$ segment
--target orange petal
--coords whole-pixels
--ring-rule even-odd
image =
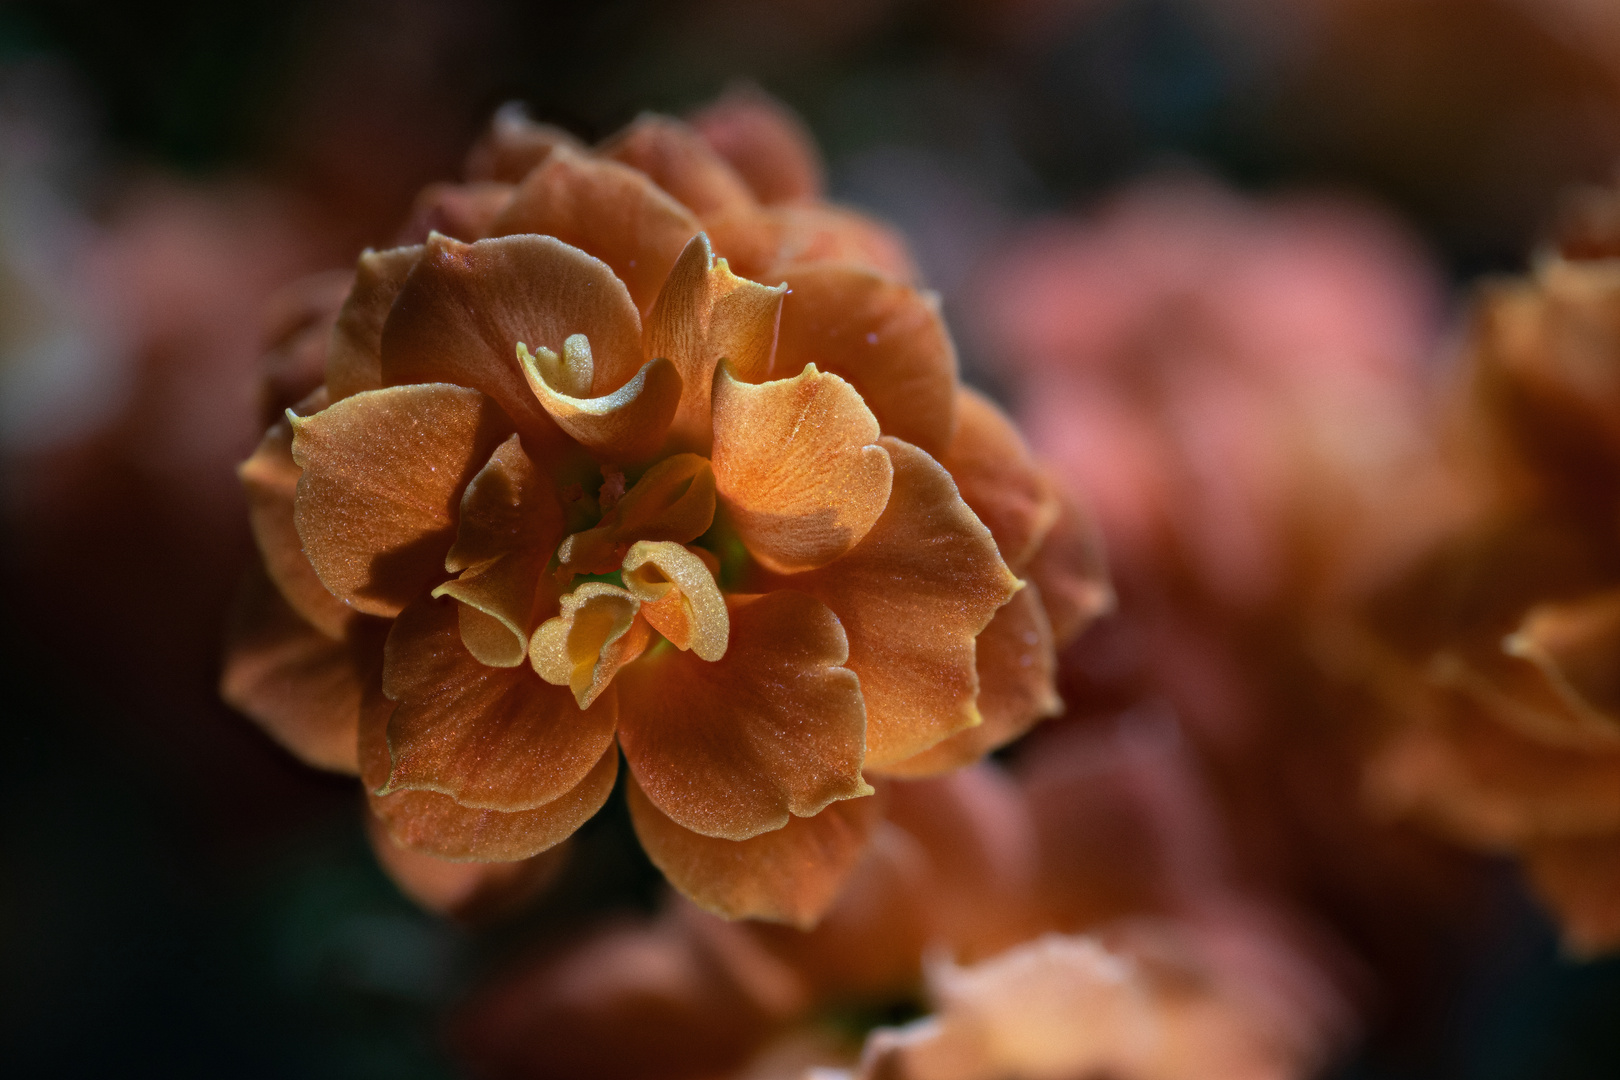
[[[252,456],[237,468],[246,495],[254,538],[269,576],[293,610],[329,637],[341,637],[355,611],[325,588],[305,554],[294,523],[296,487],[302,471],[292,457],[292,427],[284,416],[271,426]],[[324,394],[320,392],[297,408],[302,414],[308,406],[324,407]]]
[[[1620,591],[1608,591],[1561,604],[1540,604],[1530,610],[1517,630],[1503,641],[1503,651],[1533,663],[1555,694],[1582,726],[1590,729],[1598,738],[1620,736],[1620,680],[1615,676],[1620,667]]]
[[[421,244],[435,232],[466,242],[471,242],[488,236],[490,227],[511,201],[514,184],[494,182],[455,183],[441,182],[427,185],[417,196],[396,241],[401,244]]]
[[[469,153],[465,171],[469,180],[516,184],[560,146],[579,151],[584,147],[573,135],[554,125],[539,123],[529,117],[522,103],[514,101],[502,105],[494,114],[490,128]]]
[[[251,717],[277,741],[309,766],[341,772],[357,773],[357,734],[362,682],[347,642],[327,636],[298,616],[263,573],[255,569],[239,598],[227,639],[220,694],[229,704]]]
[[[819,198],[824,188],[824,170],[815,143],[799,118],[779,102],[755,88],[732,91],[691,117],[691,123],[701,136],[738,171],[761,203],[776,203]]]
[[[729,638],[729,613],[712,571],[701,558],[678,543],[640,541],[631,546],[621,567],[626,589],[642,603],[641,613],[651,625],[681,650],[689,649],[702,660],[717,661],[725,654]]]
[[[382,797],[375,793],[388,781],[390,766],[387,730],[396,705],[383,694],[379,681],[373,680],[362,702],[360,730],[361,777],[371,812],[384,824],[390,837],[404,848],[445,859],[505,862],[527,859],[564,841],[604,805],[616,781],[619,754],[611,745],[575,788],[537,809],[512,813],[464,807],[446,795],[425,791],[399,791]]]
[[[621,743],[632,772],[650,799],[683,827],[711,836],[740,841],[781,827],[791,818],[815,815],[833,801],[858,797],[871,792],[861,776],[865,722],[859,682],[843,665],[846,654],[844,635],[831,611],[809,596],[783,591],[756,597],[730,597],[731,642],[722,660],[710,663],[691,653],[668,648],[652,652],[619,674]]]
[[[544,683],[527,668],[493,668],[480,663],[464,648],[458,628],[456,605],[430,600],[412,604],[398,617],[388,638],[383,678],[384,692],[398,704],[386,728],[392,766],[384,793],[401,790],[438,792],[466,807],[514,812],[535,809],[562,797],[581,782],[613,743],[616,705],[611,697],[582,712],[569,694]]]
[[[716,495],[714,475],[709,461],[695,454],[676,454],[657,463],[629,490],[595,528],[567,537],[557,551],[562,568],[582,573],[605,573],[618,569],[624,555],[620,547],[642,540],[688,543],[708,530],[715,515]]]
[[[821,567],[852,549],[876,522],[889,501],[893,470],[885,451],[875,443],[879,436],[878,423],[852,387],[842,379],[808,366],[793,378],[752,385],[738,381],[722,368],[715,376],[713,404],[714,432],[713,466],[718,494],[728,509],[735,529],[750,553],[769,569],[787,573]]]
[[[605,582],[587,581],[561,598],[559,615],[544,622],[534,634],[528,656],[535,672],[548,683],[569,688],[581,709],[588,709],[604,693],[620,669],[640,656],[651,639],[646,622],[639,617],[640,602],[626,590]]]
[[[677,890],[708,911],[729,919],[756,918],[811,929],[834,901],[845,879],[856,865],[880,816],[876,798],[861,798],[834,803],[815,816],[790,818],[783,827],[739,842],[691,832],[666,816],[632,779],[626,790],[635,832],[651,860]]]
[[[338,317],[328,352],[326,380],[331,400],[340,400],[356,393],[382,388],[381,342],[383,327],[391,308],[410,272],[421,258],[423,250],[420,244],[378,252],[367,249],[358,260],[354,283]]]
[[[609,265],[627,287],[639,311],[648,310],[688,240],[700,230],[699,222],[688,210],[643,174],[617,162],[588,157],[559,146],[522,181],[508,210],[492,225],[492,236],[537,232],[582,249]]]
[[[507,914],[537,895],[555,880],[567,862],[569,847],[562,843],[536,856],[513,862],[481,862],[451,861],[408,848],[393,839],[384,823],[374,814],[366,813],[366,833],[379,864],[405,895],[422,907],[465,923],[478,923]]]
[[[629,381],[613,392],[600,397],[580,398],[561,392],[550,385],[535,358],[521,345],[518,354],[524,375],[536,397],[558,425],[600,461],[626,463],[641,461],[653,455],[662,445],[682,396],[682,376],[668,359],[649,360]]]
[[[670,358],[681,372],[684,393],[673,427],[675,440],[707,452],[711,441],[710,402],[714,374],[720,360],[727,360],[734,374],[745,382],[761,382],[771,369],[785,287],[769,288],[736,276],[724,260],[715,261],[706,234],[692,237],[665,283],[645,323],[644,355]]]
[[[518,358],[517,345],[563,353],[568,338],[579,333],[588,340],[592,367],[587,397],[606,394],[628,382],[641,365],[640,317],[623,286],[604,263],[549,236],[512,236],[466,244],[435,235],[402,289],[382,332],[383,378],[388,385],[444,381],[484,391],[503,407],[527,436],[543,441],[555,427],[529,387]]]
[[[1620,949],[1620,859],[1620,837],[1608,835],[1542,841],[1525,852],[1525,868],[1535,892],[1557,917],[1566,949],[1579,958],[1594,958]]]
[[[645,113],[600,148],[600,155],[626,164],[651,178],[658,186],[700,217],[735,209],[747,209],[756,203],[746,183],[723,157],[686,124],[676,119]]]
[[[477,391],[441,384],[395,387],[354,395],[308,418],[292,417],[294,459],[303,470],[297,484],[294,522],[310,563],[328,590],[364,613],[392,616],[443,578],[443,560],[455,533],[456,511],[464,487],[510,430],[508,419],[492,401]]]
[[[354,270],[332,270],[309,275],[277,291],[265,302],[264,351],[258,359],[258,423],[267,428],[283,417],[286,408],[296,406],[323,386],[335,324],[356,280]]]
[[[918,276],[904,242],[896,231],[854,211],[822,204],[808,205],[778,205],[716,217],[704,223],[716,252],[728,259],[735,273],[768,284],[779,282],[792,267],[821,262],[844,263],[871,270],[902,282],[915,282]]]
[[[1023,573],[1038,586],[1057,648],[1062,648],[1096,619],[1115,609],[1115,594],[1111,584],[1100,530],[1091,515],[1062,483],[1046,473],[1046,484],[1057,498],[1059,514]]]
[[[812,573],[781,579],[781,585],[817,595],[837,614],[850,639],[849,667],[859,675],[867,712],[867,766],[878,769],[900,762],[981,721],[977,709],[976,639],[998,609],[1013,596],[1019,584],[1000,557],[990,533],[961,499],[946,470],[922,451],[896,439],[881,439],[894,464],[893,492],[884,513],[859,546],[838,561]]]
[[[795,375],[809,363],[843,377],[858,390],[886,434],[912,443],[940,458],[952,441],[958,389],[956,351],[940,315],[938,298],[868,270],[845,265],[818,265],[795,268],[783,275],[791,292],[784,303],[773,378]]]
[[[890,775],[918,777],[938,775],[961,768],[1021,736],[1041,720],[1061,713],[1063,705],[1055,687],[1056,659],[1051,630],[1036,587],[1030,582],[1001,607],[977,638],[975,660],[979,681],[978,709],[983,723],[958,732],[918,755],[886,768]]]
[[[972,389],[962,388],[957,395],[958,430],[940,461],[951,474],[963,498],[996,539],[1001,555],[1015,573],[1022,573],[1060,514],[1057,494],[1048,484],[1022,437],[1007,416],[993,403]]]

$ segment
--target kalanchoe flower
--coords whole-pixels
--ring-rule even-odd
[[[688,125],[646,116],[595,151],[506,109],[470,158],[471,183],[428,188],[398,248],[362,255],[313,389],[273,425],[242,473],[272,590],[227,663],[226,694],[312,764],[357,771],[392,842],[439,859],[512,862],[558,845],[603,805],[628,761],[627,800],[642,846],[679,889],[721,914],[813,923],[861,852],[876,814],[864,772],[926,774],[964,765],[1054,711],[1053,631],[1072,632],[1106,597],[1090,537],[994,406],[957,384],[953,349],[932,296],[917,289],[903,245],[881,225],[817,201],[814,155],[773,105],[733,99]]]

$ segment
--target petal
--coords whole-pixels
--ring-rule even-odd
[[[465,244],[435,235],[403,288],[383,329],[383,379],[389,385],[441,381],[481,390],[496,400],[526,436],[542,443],[556,428],[530,388],[517,355],[519,342],[533,350],[548,349],[561,354],[569,337],[578,334],[588,339],[592,368],[588,397],[610,393],[629,381],[641,365],[640,318],[623,286],[604,263],[549,236],[513,236]]]
[[[400,244],[422,245],[434,232],[465,242],[471,242],[490,235],[490,227],[511,201],[514,191],[512,183],[478,182],[465,184],[441,182],[428,185],[417,196],[397,239]]]
[[[648,310],[688,240],[700,230],[699,222],[689,211],[642,173],[619,163],[587,156],[559,147],[522,181],[508,210],[492,225],[492,235],[540,233],[584,250],[609,265],[628,289],[639,311]]]
[[[540,625],[530,644],[529,657],[534,671],[549,684],[569,687],[580,709],[588,709],[604,692],[620,669],[640,656],[651,640],[646,622],[639,617],[640,602],[626,590],[605,582],[587,581],[560,599],[560,614]]]
[[[335,323],[357,277],[351,270],[332,270],[307,276],[276,292],[266,302],[264,352],[258,360],[260,425],[267,428],[283,417],[284,411],[307,398],[323,385]]]
[[[915,282],[918,276],[903,239],[892,229],[856,212],[823,204],[807,205],[778,205],[716,217],[704,223],[716,252],[728,259],[735,273],[768,284],[779,282],[791,268],[814,263],[843,263],[870,270],[902,282]]]
[[[1502,642],[1504,651],[1534,664],[1557,696],[1580,725],[1610,738],[1620,735],[1620,591],[1608,591],[1567,603],[1537,605],[1528,612],[1519,628]]]
[[[761,203],[775,203],[819,198],[824,188],[824,169],[813,139],[797,116],[771,96],[752,88],[730,92],[692,117],[690,122],[702,137],[738,171]]]
[[[981,722],[977,710],[976,639],[998,609],[1013,596],[1019,584],[999,556],[992,536],[960,497],[948,473],[924,452],[892,438],[880,440],[894,461],[894,485],[887,509],[860,545],[838,561],[816,572],[779,579],[782,585],[816,595],[836,613],[850,640],[849,667],[859,675],[867,710],[867,767],[880,768],[911,758],[953,734]]]
[[[1525,869],[1535,892],[1557,916],[1566,950],[1582,960],[1596,957],[1620,949],[1620,838],[1612,834],[1545,841],[1532,846],[1524,855]]]
[[[821,567],[852,549],[876,522],[889,501],[893,469],[884,450],[874,444],[880,435],[877,422],[853,388],[843,380],[809,366],[793,378],[752,385],[737,381],[724,368],[716,373],[713,402],[714,450],[711,460],[718,492],[742,541],[753,556],[770,569],[786,573]]]
[[[677,454],[658,462],[621,498],[596,527],[567,537],[557,552],[561,568],[580,573],[609,573],[620,567],[626,547],[641,540],[687,543],[707,532],[713,521],[716,505],[715,479],[709,461],[695,454]]]
[[[384,796],[375,794],[388,780],[390,763],[386,729],[397,706],[383,694],[379,680],[373,680],[362,702],[360,733],[361,776],[370,810],[386,827],[390,838],[405,848],[444,859],[506,862],[527,859],[549,849],[566,839],[602,807],[613,790],[618,770],[618,751],[611,745],[576,787],[537,809],[512,813],[464,807],[446,795],[424,791],[401,791]]]
[[[509,421],[490,399],[476,391],[442,384],[395,387],[357,394],[307,418],[292,417],[294,461],[304,470],[297,483],[294,521],[306,555],[326,589],[364,613],[392,616],[443,578],[443,560],[454,536],[456,513],[463,488],[510,432]]]
[[[470,151],[465,170],[469,180],[516,184],[560,146],[576,151],[584,149],[578,139],[561,128],[531,120],[521,102],[514,101],[503,104],[494,114],[489,130]]]
[[[1057,494],[1049,485],[1023,439],[1008,417],[993,403],[975,391],[963,387],[957,394],[957,431],[940,463],[950,472],[964,500],[990,530],[1006,563],[1016,573],[1022,573],[1061,512]]]
[[[1055,646],[1062,649],[1096,619],[1114,610],[1115,594],[1111,584],[1101,534],[1095,520],[1068,488],[1048,474],[1045,482],[1058,499],[1059,514],[1023,573],[1037,587],[1052,629]]]
[[[784,826],[791,816],[814,816],[831,802],[870,793],[861,775],[865,722],[859,682],[843,665],[846,653],[844,634],[830,611],[807,595],[783,591],[756,597],[729,597],[732,638],[724,659],[710,663],[691,653],[668,648],[652,652],[619,674],[621,743],[634,777],[650,799],[685,829],[740,841]]]
[[[348,642],[327,636],[298,616],[263,573],[254,571],[236,605],[227,639],[220,694],[229,704],[251,717],[283,746],[308,765],[340,772],[357,773],[357,729],[363,684]]]
[[[756,202],[743,178],[696,131],[678,119],[645,113],[600,148],[599,154],[640,171],[697,216],[753,207]]]
[[[746,382],[760,382],[771,370],[785,286],[770,288],[734,275],[725,260],[715,260],[705,233],[692,237],[666,281],[645,323],[644,354],[649,357],[667,357],[675,363],[683,379],[683,397],[673,425],[675,440],[707,453],[711,442],[710,402],[714,373],[721,359],[726,359],[736,376]]]
[[[729,919],[755,918],[811,929],[837,897],[840,887],[857,863],[880,816],[876,798],[860,798],[834,803],[813,817],[792,818],[781,828],[738,842],[692,832],[668,818],[633,780],[625,789],[635,831],[648,856],[677,890],[708,911]]]
[[[527,351],[520,352],[523,372],[533,393],[557,424],[601,462],[633,463],[649,458],[662,446],[682,396],[682,378],[672,362],[661,358],[648,361],[628,382],[608,395],[592,398],[572,397],[553,388]]]
[[[269,577],[294,611],[330,638],[341,637],[355,611],[325,588],[306,556],[294,523],[296,489],[302,471],[292,457],[293,428],[284,416],[271,426],[253,455],[237,469],[246,496],[254,538]],[[322,408],[324,395],[318,395],[299,407],[299,411]]]
[[[681,650],[689,649],[702,660],[716,662],[725,655],[729,639],[729,613],[712,571],[699,556],[677,543],[640,541],[628,549],[622,567],[622,577],[629,592],[642,602],[641,613],[650,625]]]
[[[567,862],[569,847],[563,843],[535,856],[514,862],[481,862],[451,861],[408,848],[395,841],[384,824],[375,814],[365,814],[368,839],[379,864],[405,895],[422,907],[465,923],[478,923],[507,914],[537,895],[555,880]]]
[[[388,637],[383,677],[384,693],[398,705],[387,725],[387,742],[393,764],[383,794],[397,790],[430,791],[449,796],[463,807],[516,812],[538,808],[563,796],[581,782],[612,744],[616,711],[611,697],[582,712],[569,693],[546,684],[527,668],[495,668],[481,664],[468,653],[460,638],[455,605],[430,600],[414,603],[398,617]]]
[[[846,265],[801,266],[783,274],[790,293],[783,306],[776,360],[771,372],[776,379],[796,374],[810,362],[851,382],[873,412],[885,434],[905,440],[940,458],[952,441],[958,388],[956,351],[939,311],[939,298],[865,269]]]
[[[1021,736],[1041,720],[1060,714],[1064,705],[1056,690],[1056,659],[1051,630],[1036,586],[1028,583],[998,610],[976,640],[975,662],[979,680],[978,710],[983,723],[958,732],[918,755],[885,769],[890,775],[919,777],[939,775],[966,766]]]
[[[422,256],[422,245],[413,245],[379,252],[368,250],[359,257],[353,286],[339,314],[328,353],[326,377],[328,391],[334,401],[383,386],[381,352],[382,332],[386,319],[408,276]]]

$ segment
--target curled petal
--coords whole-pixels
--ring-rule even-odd
[[[477,923],[504,915],[540,893],[557,877],[567,863],[568,845],[561,844],[529,858],[510,862],[451,861],[403,846],[389,834],[387,826],[374,814],[366,813],[367,834],[378,862],[403,893],[422,907],[465,923]]]
[[[639,617],[640,602],[629,592],[606,582],[585,582],[561,599],[561,614],[542,623],[530,643],[529,658],[535,672],[549,684],[569,687],[580,709],[588,709],[602,695],[620,669],[641,655],[651,638],[645,621]]]
[[[1001,558],[989,532],[960,497],[947,471],[924,452],[892,438],[880,440],[894,462],[894,485],[887,509],[860,544],[838,561],[816,572],[781,579],[782,585],[814,594],[836,613],[850,639],[849,667],[859,675],[867,712],[867,766],[878,770],[919,754],[954,733],[979,724],[976,637],[1020,586]]]
[[[384,323],[410,272],[422,256],[423,247],[419,244],[379,252],[368,250],[359,257],[353,286],[338,316],[328,353],[326,379],[328,391],[334,402],[363,391],[382,388],[381,342]]]
[[[640,541],[631,546],[621,566],[626,589],[642,603],[641,613],[651,626],[681,650],[689,649],[704,661],[718,661],[725,653],[729,637],[729,617],[726,604],[710,568],[695,554],[678,543]]]
[[[436,792],[450,797],[463,807],[516,812],[544,806],[578,786],[612,744],[616,712],[611,696],[582,712],[568,693],[540,681],[526,668],[495,668],[479,663],[464,647],[457,624],[456,605],[425,599],[409,606],[395,622],[388,639],[383,675],[384,692],[397,704],[386,730],[392,766],[380,795],[402,790]]]
[[[1061,649],[1090,624],[1115,608],[1115,594],[1110,580],[1101,534],[1096,521],[1065,486],[1047,473],[1046,482],[1058,501],[1058,516],[1023,572],[1038,588],[1052,630],[1055,647]]]
[[[894,230],[856,212],[824,204],[806,205],[788,204],[732,213],[710,219],[705,224],[716,252],[726,258],[736,273],[767,284],[781,281],[790,268],[810,263],[845,263],[877,272],[907,284],[917,279],[917,273],[902,238]]]
[[[813,817],[791,818],[783,827],[740,841],[712,837],[687,830],[667,817],[633,780],[626,789],[634,829],[649,857],[676,889],[705,909],[729,919],[753,918],[785,923],[811,930],[837,897],[841,885],[858,862],[880,817],[876,798],[861,798],[835,803]]]
[[[851,382],[876,417],[885,434],[913,443],[942,460],[955,429],[958,389],[956,352],[939,310],[938,298],[871,271],[849,265],[811,265],[792,269],[783,274],[790,293],[784,303],[773,377],[793,376],[811,362]]]
[[[475,144],[468,156],[465,172],[469,180],[516,184],[560,146],[579,152],[584,147],[572,134],[556,126],[537,122],[530,118],[522,102],[512,101],[502,105],[494,114],[489,131]]]
[[[976,640],[975,660],[979,681],[977,707],[983,723],[958,732],[918,755],[889,767],[886,771],[894,776],[933,776],[959,769],[1020,737],[1041,720],[1061,713],[1063,704],[1056,690],[1056,660],[1051,629],[1035,585],[1027,582],[994,616]]]
[[[583,573],[607,573],[619,568],[626,545],[642,540],[687,543],[702,535],[712,525],[716,504],[716,484],[709,461],[695,454],[676,454],[655,464],[619,501],[595,528],[567,537],[557,551],[562,568]]]
[[[627,165],[650,177],[658,186],[700,217],[756,205],[747,185],[726,160],[686,124],[673,118],[645,113],[601,147],[600,154]]]
[[[528,438],[543,440],[555,427],[529,386],[518,359],[517,344],[562,353],[569,338],[582,334],[589,343],[592,368],[588,397],[607,394],[628,382],[641,365],[640,317],[623,286],[605,263],[550,236],[511,236],[465,244],[436,235],[428,240],[423,256],[403,286],[384,327],[382,337],[382,376],[387,385],[440,381],[478,389],[498,401]]]
[[[295,526],[295,500],[298,481],[302,471],[292,456],[293,428],[284,416],[272,424],[253,455],[237,469],[248,502],[250,522],[255,541],[271,580],[293,610],[330,638],[340,638],[355,611],[331,593],[322,582],[306,556]],[[324,404],[324,396],[318,390],[316,396]]]
[[[622,387],[604,396],[589,398],[572,397],[551,387],[532,357],[524,350],[519,353],[525,377],[538,400],[562,429],[600,460],[627,463],[647,459],[662,445],[682,396],[682,379],[674,364],[663,358],[650,360]]]
[[[421,244],[435,232],[467,243],[489,236],[490,227],[511,201],[514,189],[511,183],[490,182],[456,183],[442,182],[428,185],[417,196],[397,239],[400,244]]]
[[[695,216],[643,174],[618,162],[594,158],[558,147],[521,182],[509,208],[492,226],[492,235],[539,233],[583,249],[608,265],[628,289],[639,311],[647,311],[688,240],[701,229]]]
[[[887,454],[877,443],[878,423],[849,383],[809,365],[796,377],[755,385],[740,383],[722,368],[716,374],[713,399],[714,439],[713,467],[718,491],[747,550],[769,569],[788,574],[825,565],[852,549],[876,522],[889,501],[894,471]]]
[[[448,796],[428,791],[407,790],[385,795],[376,794],[388,781],[390,766],[387,730],[396,705],[384,695],[379,681],[373,680],[362,702],[360,730],[360,766],[370,811],[382,822],[391,838],[405,848],[442,859],[505,862],[528,859],[564,841],[603,806],[613,789],[618,769],[618,751],[611,745],[578,784],[559,797],[535,809],[510,813],[462,806]]]
[[[730,597],[731,644],[721,660],[710,663],[691,653],[667,648],[652,652],[619,674],[621,744],[632,772],[649,798],[685,829],[739,841],[781,827],[791,818],[815,815],[833,801],[858,797],[871,792],[861,775],[865,723],[860,683],[843,665],[847,646],[837,619],[823,605],[805,594],[783,591],[759,597]]]
[[[303,470],[297,484],[294,521],[306,555],[326,588],[361,612],[391,617],[443,577],[443,560],[454,536],[457,509],[463,489],[510,431],[509,421],[495,403],[477,391],[442,383],[394,387],[357,394],[307,418],[292,416],[294,460]]]
[[[770,372],[786,286],[770,288],[734,275],[725,260],[715,260],[705,233],[692,237],[667,279],[645,323],[644,355],[670,358],[681,372],[684,393],[673,427],[676,440],[707,451],[711,438],[710,401],[715,370],[723,358],[736,376],[746,382],[760,382]]]
[[[822,195],[824,169],[813,139],[797,116],[775,99],[756,89],[734,90],[690,118],[694,128],[741,175],[759,201],[766,204],[814,199]]]
[[[268,577],[255,570],[239,598],[228,635],[220,691],[227,702],[259,723],[275,740],[308,765],[340,772],[357,773],[357,731],[363,682],[347,640],[331,638],[308,623],[289,607]]]
[[[957,431],[940,463],[950,472],[964,500],[990,530],[1006,563],[1016,574],[1024,571],[1060,514],[1058,496],[1042,474],[1025,441],[1006,415],[994,404],[975,391],[964,388],[957,392]]]

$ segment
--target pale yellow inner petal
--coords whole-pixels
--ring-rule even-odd
[[[725,601],[710,569],[701,557],[678,543],[641,541],[631,546],[625,557],[622,569],[626,589],[643,603],[642,613],[649,623],[675,645],[713,663],[725,654],[729,638],[729,617]]]
[[[587,708],[607,688],[618,669],[635,659],[645,648],[650,637],[645,620],[637,618],[641,602],[625,589],[603,582],[586,582],[561,599],[560,614],[542,624],[531,639],[529,657],[534,670],[549,683],[569,686],[581,708]]]

